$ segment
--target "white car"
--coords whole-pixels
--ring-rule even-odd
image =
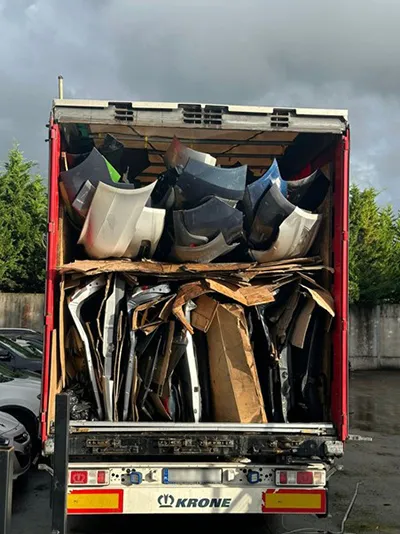
[[[25,428],[17,419],[6,413],[0,413],[0,444],[13,447],[13,478],[16,479],[28,471],[31,465],[32,454],[31,437]]]
[[[38,452],[38,423],[40,404],[41,381],[39,377],[31,372],[20,370],[12,370],[0,363],[0,411],[9,414],[24,426],[30,437],[33,453]]]

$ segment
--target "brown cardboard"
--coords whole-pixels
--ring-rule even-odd
[[[251,285],[243,287],[239,287],[233,284],[222,282],[207,278],[206,282],[210,289],[226,296],[246,306],[252,306],[264,304],[271,302],[275,300],[270,287],[266,284],[253,282]]]
[[[297,319],[291,338],[291,342],[293,346],[303,349],[306,336],[312,315],[316,305],[315,301],[308,297]]]
[[[61,265],[57,268],[62,272],[66,273],[79,272],[89,275],[101,274],[107,272],[132,272],[142,274],[170,275],[181,274],[186,272],[196,274],[200,272],[227,272],[245,270],[257,264],[254,263],[233,263],[191,264],[183,264],[156,262],[150,260],[137,262],[126,259],[118,260],[77,260],[71,263]]]
[[[266,415],[260,386],[243,307],[237,304],[222,304],[218,308],[213,321],[207,335],[209,351],[211,385],[216,422],[257,423],[267,423]]]
[[[276,335],[278,340],[281,345],[286,340],[287,331],[291,322],[299,301],[300,295],[297,286],[294,291],[285,304],[285,307],[282,314],[279,318],[276,324]]]
[[[163,355],[159,362],[158,362],[154,372],[153,381],[157,387],[157,394],[161,395],[163,390],[167,375],[169,365],[170,361],[171,352],[175,329],[175,321],[170,321],[168,325],[168,334]]]
[[[302,285],[301,287],[305,288],[309,293],[314,301],[321,307],[324,309],[333,317],[335,316],[334,305],[334,301],[332,296],[329,292],[322,288],[312,289],[306,286]]]
[[[192,282],[182,285],[179,289],[175,300],[173,304],[173,313],[182,323],[188,331],[193,335],[194,331],[190,323],[186,320],[183,309],[184,305],[190,300],[192,300],[208,292],[209,291],[208,286],[205,281],[199,280],[201,281]]]
[[[61,378],[62,388],[65,388],[66,384],[66,369],[65,342],[65,320],[64,316],[65,308],[65,279],[64,275],[61,276],[60,291],[59,316],[59,360],[61,371]]]
[[[76,325],[71,325],[66,334],[65,343],[66,367],[66,374],[68,379],[72,381],[76,374],[83,371],[86,365],[86,358],[84,346],[81,338],[75,326]]]
[[[161,323],[166,322],[172,311],[173,302],[176,295],[169,295],[162,297],[157,297],[152,301],[141,304],[134,309],[132,316],[132,330],[141,330],[148,334],[155,330]]]
[[[50,434],[50,425],[54,422],[55,418],[55,399],[57,394],[61,392],[63,387],[60,374],[57,350],[57,330],[53,330],[51,334],[50,369],[49,399],[48,408],[47,430]]]
[[[293,260],[282,260],[278,262],[262,264],[252,263],[237,263],[181,264],[157,262],[149,260],[138,262],[131,261],[127,259],[113,260],[77,260],[71,263],[67,263],[59,266],[58,270],[63,273],[81,273],[87,275],[93,275],[114,272],[121,272],[152,275],[163,277],[189,277],[194,278],[199,274],[203,273],[213,277],[216,275],[243,278],[272,273],[284,273],[290,271],[306,271],[327,269],[333,271],[329,267],[322,265],[319,257],[301,258]]]
[[[210,278],[205,278],[207,279],[194,282],[190,282],[181,286],[179,290],[173,306],[173,313],[178,318],[192,335],[194,332],[192,326],[184,317],[183,306],[190,300],[192,300],[212,291],[219,293],[241,303],[242,304],[248,306],[263,304],[274,301],[274,297],[270,288],[267,284],[257,283],[250,284],[243,287],[236,284],[220,281]]]
[[[196,308],[191,315],[191,322],[193,327],[206,333],[207,333],[212,322],[218,307],[219,303],[215,300],[205,294],[201,296],[195,300]]]
[[[173,304],[176,297],[176,294],[172,294],[169,298],[166,299],[164,304],[159,314],[159,318],[164,322],[167,321],[171,314],[172,314]]]

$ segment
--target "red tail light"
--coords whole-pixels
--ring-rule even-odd
[[[84,471],[82,470],[80,471],[71,471],[70,474],[70,484],[80,485],[84,485],[88,483],[88,471]]]
[[[298,486],[324,486],[326,482],[326,472],[323,470],[312,470],[308,471],[291,469],[292,470],[277,470],[276,473],[275,480],[277,485]]]
[[[97,474],[97,483],[100,484],[105,484],[106,482],[106,472],[104,471],[98,471]]]
[[[69,473],[69,485],[93,486],[102,485],[104,486],[109,484],[109,470],[103,469],[99,470],[95,469],[90,469],[86,470],[71,470]]]
[[[279,480],[280,484],[284,485],[287,484],[287,473],[284,471],[280,471],[279,476]]]
[[[300,471],[298,472],[297,473],[297,484],[302,485],[313,485],[314,483],[314,477],[313,472],[309,471]]]

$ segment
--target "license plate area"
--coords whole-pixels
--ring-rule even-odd
[[[203,468],[164,468],[162,471],[162,478],[163,484],[177,484],[175,485],[184,484],[221,484],[223,481],[223,469]]]

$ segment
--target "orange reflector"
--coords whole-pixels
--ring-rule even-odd
[[[326,513],[326,491],[322,489],[315,490],[291,489],[270,489],[263,493],[262,500],[262,511],[266,513],[303,513],[322,514]]]
[[[73,490],[67,494],[67,514],[103,514],[110,513],[114,514],[123,512],[123,490]]]

